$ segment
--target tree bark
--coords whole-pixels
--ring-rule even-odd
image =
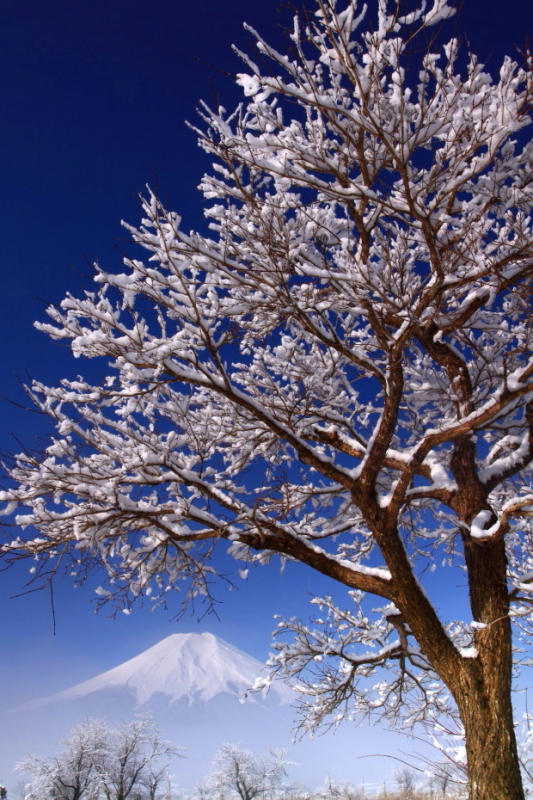
[[[474,639],[478,654],[473,659],[464,659],[466,670],[454,692],[465,731],[469,783],[471,800],[523,800],[524,794],[515,733],[511,696],[512,682],[512,631],[509,615],[509,598],[506,583],[506,562],[504,540],[477,542],[464,538],[465,559],[470,579],[470,601],[473,618],[486,626],[475,632]]]
[[[524,800],[525,796],[523,788],[510,700],[507,694],[498,692],[497,680],[493,682],[490,695],[479,689],[465,695],[460,709],[465,729],[469,786],[469,800]]]
[[[487,625],[475,633],[474,639],[478,654],[474,659],[466,659],[468,678],[455,695],[465,731],[469,783],[471,800],[523,800],[524,794],[515,733],[511,696],[512,684],[512,631],[509,616],[509,602],[505,578],[506,572],[505,546],[503,540],[478,543],[470,541],[465,542],[465,557],[470,577],[470,601],[474,619]]]
[[[464,530],[461,535],[468,578],[470,606],[473,620],[484,625],[473,634],[478,656],[465,660],[466,670],[456,686],[454,693],[465,730],[470,800],[523,800],[525,796],[518,756],[511,699],[512,681],[512,631],[509,614],[508,569],[505,542],[503,537],[481,541],[473,538]],[[451,462],[451,467],[459,489],[454,500],[456,514],[469,525],[479,511],[490,508],[487,499],[488,490],[481,483],[477,472],[475,446],[469,437],[456,441]]]

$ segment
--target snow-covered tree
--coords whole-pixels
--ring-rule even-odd
[[[112,730],[104,720],[90,719],[76,726],[64,741],[64,748],[57,757],[49,759],[33,755],[26,757],[17,765],[18,769],[30,775],[31,779],[26,788],[26,800],[162,800],[169,796],[169,760],[177,754],[177,749],[161,739],[160,731],[149,716],[145,715]]]
[[[220,747],[216,754],[212,770],[206,782],[211,797],[222,798],[236,797],[240,800],[273,800],[276,796],[286,775],[286,761],[283,751],[273,750],[257,756],[250,751],[231,744],[225,744]]]
[[[280,645],[276,666],[290,676],[303,671],[304,708],[313,726],[332,711],[399,713],[407,722],[430,721],[455,706],[465,731],[471,800],[523,798],[511,705],[513,618],[526,630],[533,589],[532,529],[533,385],[531,280],[533,272],[533,146],[527,137],[533,91],[531,60],[505,59],[496,78],[475,58],[435,28],[454,13],[446,0],[408,8],[383,0],[368,7],[321,0],[315,18],[295,21],[289,56],[275,51],[256,33],[261,65],[244,55],[245,71],[237,78],[246,98],[234,113],[202,106],[200,144],[217,162],[201,183],[209,229],[188,233],[151,193],[145,201],[142,227],[129,230],[148,258],[128,260],[120,274],[96,268],[96,289],[80,298],[68,295],[39,328],[71,346],[75,357],[101,359],[105,376],[92,382],[80,376],[52,388],[35,381],[30,390],[37,407],[52,418],[58,430],[43,454],[21,453],[9,469],[13,483],[1,496],[24,532],[6,547],[7,558],[30,556],[44,569],[48,558],[70,552],[78,580],[97,558],[110,578],[101,595],[125,599],[186,585],[194,592],[208,593],[213,543],[226,541],[235,558],[263,564],[276,553],[324,574],[348,589],[355,606],[345,612],[325,597],[323,619],[313,629],[291,621],[279,625],[295,639]],[[457,582],[468,585],[469,612],[455,623],[432,602],[432,576],[458,596]],[[305,680],[309,664],[316,666],[318,678]]]
[[[107,800],[154,800],[163,796],[167,789],[169,761],[178,754],[177,748],[162,740],[160,730],[149,715],[144,715],[128,723],[123,723],[116,728],[108,730],[106,740],[106,753],[100,764],[99,775],[102,796]]]
[[[29,755],[18,764],[16,768],[32,777],[26,788],[26,800],[96,800],[100,795],[100,781],[101,765],[106,753],[107,725],[101,720],[89,719],[74,727],[63,743],[64,748],[56,757],[49,759],[35,755]]]
[[[364,800],[365,796],[365,792],[364,788],[358,788],[347,782],[335,780],[330,775],[326,780],[324,788],[316,794],[322,800]]]

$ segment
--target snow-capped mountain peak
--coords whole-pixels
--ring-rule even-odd
[[[51,703],[75,700],[94,693],[107,690],[126,690],[133,694],[136,706],[142,706],[158,693],[167,697],[170,704],[182,699],[208,701],[222,692],[239,697],[251,688],[264,669],[260,662],[212,634],[202,633],[173,634],[126,662],[93,678],[51,696],[29,702],[14,711],[24,711],[37,708]],[[272,690],[277,696],[278,702],[290,702],[294,696],[287,686],[274,684]]]

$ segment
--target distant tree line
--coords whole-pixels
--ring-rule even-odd
[[[365,800],[439,800],[464,798],[465,781],[448,766],[433,764],[433,770],[415,769],[406,766],[396,772],[393,790],[385,784],[376,792],[328,777],[323,787],[311,792],[299,785],[289,785],[287,781],[289,763],[283,750],[271,750],[259,755],[233,744],[224,744],[219,747],[207,777],[187,796],[179,794],[170,772],[171,760],[180,755],[180,749],[163,740],[160,730],[148,714],[112,729],[105,720],[88,719],[74,727],[63,743],[63,749],[53,759],[30,754],[16,766],[30,779],[20,786],[13,800]],[[7,798],[6,789],[0,785],[0,800]]]

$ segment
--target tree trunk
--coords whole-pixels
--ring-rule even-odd
[[[474,545],[466,548],[466,560],[471,574],[476,575],[477,581],[471,589],[471,603],[474,619],[487,621],[486,627],[476,631],[474,638],[478,656],[464,661],[467,668],[461,679],[461,690],[455,694],[465,731],[470,800],[525,800],[518,755],[511,698],[512,680],[512,633],[509,616],[508,595],[504,580],[506,564],[504,542],[488,542],[482,547]],[[484,597],[482,589],[492,584],[492,598]]]
[[[472,619],[484,625],[473,634],[478,656],[470,660],[465,658],[468,676],[467,680],[461,679],[462,686],[460,692],[454,692],[465,730],[470,800],[525,800],[518,755],[511,698],[512,682],[512,630],[510,622],[506,548],[503,537],[477,542],[463,531],[462,536],[469,583],[469,596]],[[470,525],[475,515],[487,505],[483,487],[479,482],[475,467],[475,450],[471,440],[457,441],[452,459],[454,475],[461,489],[456,499],[458,515]]]
[[[465,733],[469,790],[469,800],[525,800],[518,757],[511,699],[512,677],[512,633],[509,615],[509,598],[506,580],[507,566],[504,540],[477,542],[465,535],[463,541],[469,579],[471,618],[482,625],[474,631],[474,642],[477,654],[461,655],[442,630],[440,622],[409,568],[406,555],[399,536],[388,533],[385,542],[381,530],[376,526],[376,535],[389,568],[396,579],[396,602],[412,634],[416,638],[433,667],[450,690],[457,705]]]
[[[487,702],[482,693],[477,692],[471,703],[465,702],[463,706],[470,706],[469,710],[461,709],[465,729],[469,786],[469,800],[524,800],[525,796],[523,789],[510,701],[508,697],[502,695],[499,700]]]

